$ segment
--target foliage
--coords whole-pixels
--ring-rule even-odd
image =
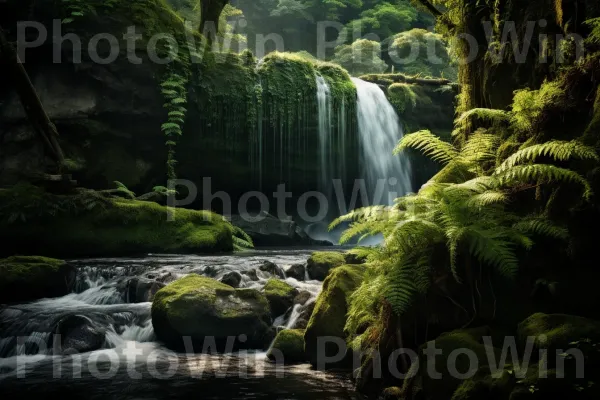
[[[447,44],[441,35],[422,29],[414,29],[402,32],[392,37],[392,41],[388,52],[392,62],[397,71],[411,75],[417,75],[446,78],[452,81],[456,81],[457,77],[457,70],[455,63],[450,54]]]
[[[543,211],[551,198],[540,199],[538,193],[541,185],[553,190],[568,184],[578,192],[580,201],[592,197],[591,186],[583,176],[567,166],[575,160],[591,163],[600,161],[594,149],[575,141],[551,141],[539,144],[530,141],[506,156],[499,154],[502,137],[493,133],[498,126],[520,118],[513,129],[529,129],[528,121],[539,116],[535,106],[514,107],[510,115],[499,111],[475,110],[458,118],[458,127],[476,117],[488,126],[479,128],[456,146],[443,141],[427,130],[404,136],[395,150],[396,154],[410,148],[418,150],[444,166],[417,194],[397,199],[395,206],[377,206],[356,210],[334,221],[332,228],[343,222],[350,222],[350,226],[342,236],[342,242],[357,236],[361,238],[382,233],[385,241],[372,258],[373,267],[360,288],[353,295],[346,329],[353,334],[352,344],[356,346],[376,340],[373,331],[380,331],[381,318],[373,317],[382,311],[382,304],[389,304],[396,315],[402,315],[420,298],[427,295],[434,282],[434,277],[448,273],[458,283],[469,284],[474,298],[480,295],[473,287],[474,272],[484,268],[488,275],[509,281],[515,278],[519,268],[519,253],[531,249],[536,238],[545,236],[558,240],[569,240],[567,230],[551,221],[545,213],[534,209],[524,212],[515,208],[511,202],[522,193],[535,193]],[[517,95],[514,102],[522,104],[523,99]],[[477,310],[473,299],[475,318]]]
[[[534,133],[536,127],[540,118],[544,116],[543,112],[549,105],[562,104],[561,99],[564,95],[564,90],[557,81],[544,83],[539,90],[529,90],[525,89],[516,91],[512,108],[512,122],[516,129],[523,131]]]
[[[352,75],[356,76],[373,73],[382,73],[388,68],[386,63],[381,58],[381,47],[380,43],[373,41],[364,39],[360,39],[349,45],[342,45],[337,47],[335,51],[335,55],[332,61],[340,65],[350,72]]]
[[[409,30],[417,20],[418,12],[410,3],[404,2],[400,2],[400,4],[394,4],[390,2],[383,2],[362,12],[359,19],[352,20],[341,33],[341,37],[356,37],[354,32],[360,32],[362,36],[366,34],[373,35],[377,35],[379,41],[389,38],[398,33]]]

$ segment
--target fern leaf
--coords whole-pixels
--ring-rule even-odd
[[[458,151],[449,143],[443,141],[426,129],[405,136],[402,138],[394,150],[394,154],[398,154],[406,149],[411,148],[422,152],[433,160],[445,164],[447,164],[458,156]]]
[[[600,159],[595,150],[576,141],[564,142],[566,141],[551,141],[546,143],[533,145],[520,150],[509,157],[497,168],[496,173],[501,173],[519,164],[530,162],[534,162],[540,157],[550,157],[556,161],[567,161],[575,158],[585,160],[600,161]]]

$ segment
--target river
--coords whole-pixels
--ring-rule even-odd
[[[277,366],[268,361],[264,350],[247,351],[225,354],[175,353],[156,341],[151,322],[151,303],[140,297],[139,291],[132,290],[132,281],[155,280],[166,283],[194,273],[219,279],[228,272],[235,271],[242,273],[241,287],[260,289],[273,275],[258,268],[265,261],[272,261],[284,271],[291,265],[306,262],[311,252],[307,250],[266,250],[215,256],[192,256],[152,255],[141,258],[127,258],[70,260],[78,272],[74,292],[60,298],[44,299],[32,303],[4,306],[0,311],[0,388],[5,396],[13,398],[20,396],[61,396],[69,398],[156,399],[195,396],[205,399],[358,399],[348,373],[315,371],[308,365]],[[99,350],[75,354],[56,354],[52,348],[52,336],[60,322],[74,316],[85,319],[102,341]],[[313,302],[321,288],[322,282],[281,277],[299,290],[309,292]],[[274,321],[277,326],[293,327],[302,308],[298,305]]]

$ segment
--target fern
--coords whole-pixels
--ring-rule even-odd
[[[455,159],[458,154],[457,150],[449,143],[443,141],[426,129],[405,136],[401,139],[397,146],[394,150],[394,154],[398,154],[406,149],[410,148],[421,151],[435,161],[446,164]]]
[[[511,186],[517,184],[537,182],[542,183],[576,183],[583,187],[583,197],[588,200],[592,195],[592,190],[589,182],[577,173],[569,169],[557,167],[553,165],[543,164],[528,165],[516,166],[496,174],[498,176],[500,184],[504,186]]]
[[[510,156],[496,169],[496,173],[500,173],[505,171],[514,166],[528,162],[534,162],[541,157],[547,157],[551,158],[555,161],[568,161],[574,159],[600,161],[600,159],[594,149],[588,146],[583,145],[577,141],[563,142],[565,141],[551,141],[546,143],[531,145],[520,150]]]

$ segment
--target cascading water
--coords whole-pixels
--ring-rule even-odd
[[[320,175],[319,179],[320,189],[330,198],[331,187],[333,180],[332,166],[333,162],[331,155],[332,135],[332,103],[330,86],[322,76],[317,75],[316,79],[317,85],[318,119],[320,162]]]
[[[394,148],[403,135],[401,124],[398,116],[382,90],[378,85],[355,78],[351,78],[357,89],[357,108],[362,167],[364,171],[367,188],[371,197],[371,204],[378,204],[391,205],[395,197],[407,194],[411,191],[411,166],[407,157],[396,156],[392,153]]]

